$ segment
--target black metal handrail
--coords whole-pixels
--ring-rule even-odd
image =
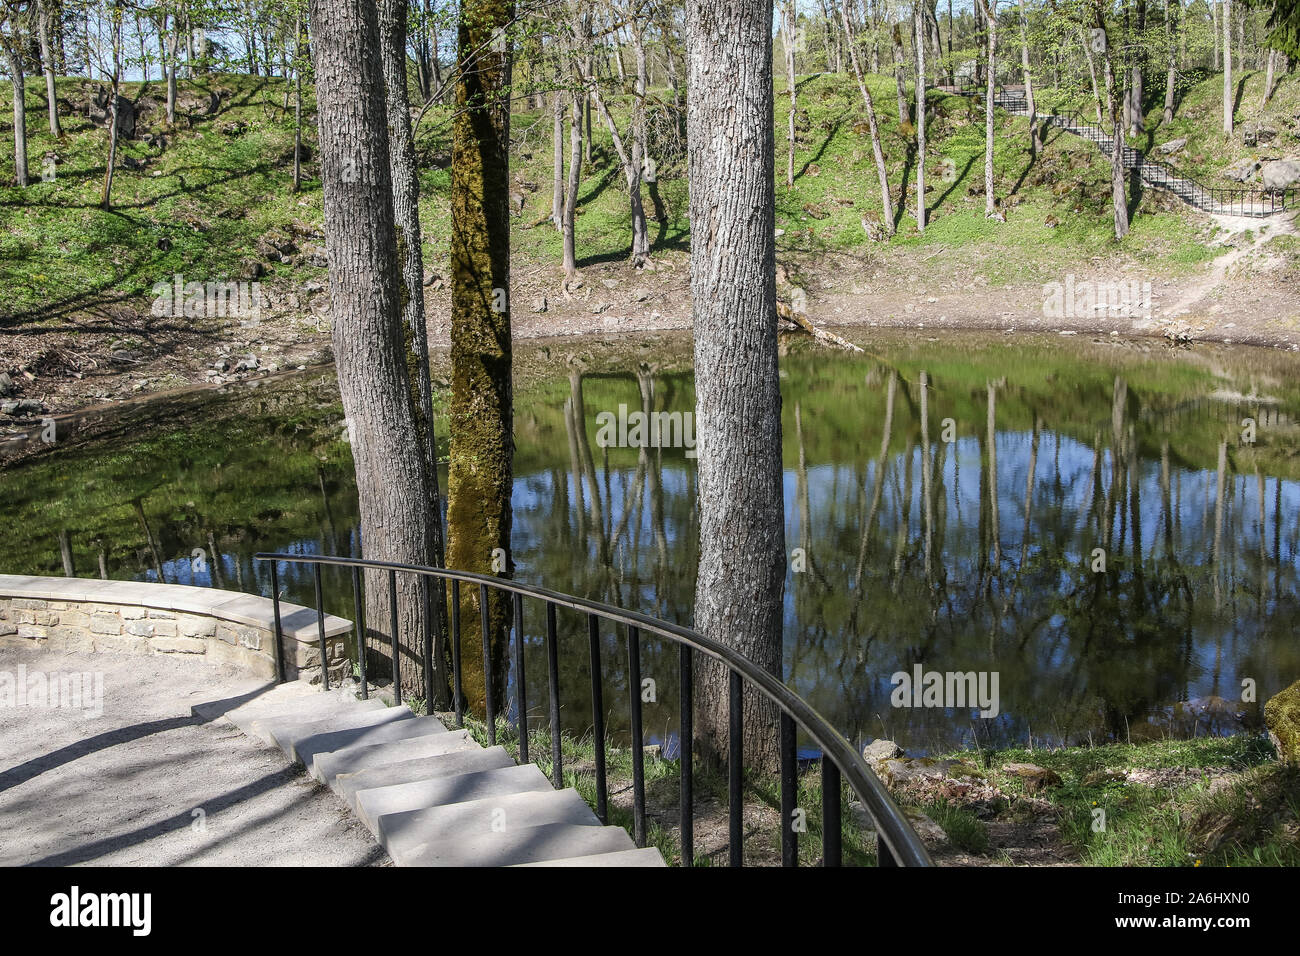
[[[1134,171],[1149,185],[1167,190],[1202,211],[1219,214],[1261,218],[1287,211],[1291,190],[1274,190],[1265,188],[1208,186],[1162,162],[1148,158],[1141,150],[1124,145],[1121,152],[1123,166]],[[1084,119],[1079,111],[1038,115],[1049,125],[1058,127],[1095,144],[1104,155],[1112,157],[1113,137]],[[994,105],[1016,113],[1019,106],[1028,106],[1024,91],[995,89]],[[978,95],[984,93],[985,87],[963,84],[955,89],[957,95]]]
[[[927,850],[894,800],[854,747],[830,723],[775,676],[731,648],[692,629],[591,600],[490,575],[418,565],[342,557],[259,552],[254,560],[271,562],[271,579],[277,624],[275,651],[280,660],[278,562],[314,565],[323,684],[329,686],[320,577],[322,565],[352,568],[362,689],[365,695],[365,630],[361,622],[361,568],[388,572],[394,693],[400,703],[400,668],[396,603],[396,574],[407,573],[450,582],[450,628],[456,722],[462,724],[460,584],[479,586],[485,674],[485,706],[489,744],[496,744],[488,599],[489,588],[513,595],[516,704],[520,723],[520,760],[528,763],[526,686],[523,671],[523,598],[539,599],[546,607],[549,705],[553,784],[562,788],[556,612],[559,606],[585,613],[588,624],[598,817],[607,824],[607,793],[604,754],[605,737],[600,662],[599,623],[602,619],[626,628],[632,744],[634,841],[640,848],[646,845],[645,780],[641,742],[640,635],[643,631],[676,642],[680,651],[681,794],[680,835],[683,865],[693,863],[693,795],[692,770],[693,652],[701,652],[726,664],[729,675],[729,863],[742,865],[742,681],[748,681],[780,709],[780,759],[783,866],[798,865],[797,833],[791,824],[797,785],[796,723],[822,751],[823,866],[841,865],[841,777],[850,785],[876,824],[878,865],[932,866]],[[433,700],[430,640],[423,649],[428,700]],[[435,614],[446,596],[439,586]]]

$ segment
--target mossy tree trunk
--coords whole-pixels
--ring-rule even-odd
[[[340,390],[349,425],[357,483],[363,554],[369,559],[428,565],[434,558],[435,535],[428,516],[432,489],[425,452],[417,438],[421,425],[402,314],[403,288],[389,159],[389,137],[376,5],[362,0],[312,0],[310,11],[317,87],[326,244],[331,283],[332,337]],[[403,686],[408,692],[423,697],[424,590],[414,575],[397,575],[397,617]],[[387,573],[371,572],[365,576],[367,637],[374,649],[390,647],[391,631]]]
[[[688,153],[692,233],[691,262],[697,414],[700,542],[694,623],[705,635],[728,645],[774,675],[782,674],[781,626],[786,559],[785,552],[775,281],[772,0],[688,0]],[[696,673],[697,738],[706,760],[722,759],[728,738],[728,668],[699,654]],[[746,765],[766,770],[778,766],[778,711],[751,687],[746,687],[743,706]]]
[[[459,76],[456,89],[457,110],[453,126],[451,271],[452,293],[449,501],[447,561],[452,568],[487,573],[513,571],[510,544],[513,468],[511,334],[509,303],[509,91],[512,63],[510,44],[504,33],[514,14],[513,4],[504,0],[463,0],[458,35]],[[462,589],[462,670],[465,694],[472,709],[484,706],[485,679],[477,589]],[[510,601],[495,593],[488,602],[494,670],[504,663]],[[500,673],[493,673],[494,689],[500,688]]]
[[[416,413],[414,437],[424,455],[428,486],[423,519],[427,524],[432,542],[432,562],[440,567],[444,561],[441,496],[439,488],[423,280],[422,236],[419,218],[419,188],[407,86],[406,63],[408,7],[406,0],[380,0],[378,7],[381,59],[385,83],[389,142],[389,157],[399,264],[403,282],[401,301],[405,356],[412,387],[411,400]],[[429,610],[433,642],[430,655],[435,706],[447,708],[449,688],[445,665],[443,601],[439,600]],[[433,587],[434,596],[447,593]]]

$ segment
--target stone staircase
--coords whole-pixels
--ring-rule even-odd
[[[1221,189],[1205,186],[1194,180],[1179,176],[1170,166],[1148,159],[1140,150],[1122,145],[1122,162],[1125,168],[1136,172],[1145,184],[1169,191],[1186,203],[1210,214],[1262,217],[1285,211],[1285,202],[1267,201],[1261,192],[1242,189]],[[1035,111],[1036,118],[1094,143],[1105,156],[1111,156],[1113,147],[1112,137],[1100,128],[1084,123],[1075,115],[1066,116]],[[994,106],[1016,115],[1026,116],[1030,113],[1024,91],[1009,91],[995,94]],[[968,96],[972,91],[961,89]]]
[[[448,730],[437,718],[418,716],[404,705],[394,707],[379,699],[360,700],[347,688],[326,692],[304,681],[291,681],[250,699],[224,700],[195,705],[192,714],[206,720],[227,720],[250,737],[278,748],[336,794],[353,811],[399,866],[665,866],[657,848],[638,849],[623,827],[603,825],[575,789],[557,790],[534,764],[517,765],[502,747],[482,748],[466,730]]]

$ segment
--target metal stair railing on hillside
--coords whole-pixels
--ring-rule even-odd
[[[633,772],[633,839],[638,847],[646,846],[647,833],[639,643],[643,633],[673,642],[679,647],[680,703],[680,839],[683,864],[694,863],[694,829],[692,753],[694,655],[702,654],[720,661],[728,667],[728,716],[729,864],[743,865],[743,684],[748,683],[779,709],[780,792],[783,866],[798,865],[798,834],[792,824],[796,809],[797,781],[796,731],[800,727],[821,751],[822,795],[822,865],[839,866],[842,861],[841,781],[846,782],[873,818],[877,836],[877,861],[880,866],[929,866],[931,858],[908,820],[859,753],[831,724],[778,678],[733,649],[694,630],[598,602],[489,575],[424,566],[342,557],[258,552],[254,559],[270,563],[279,656],[279,564],[312,565],[318,619],[324,622],[321,569],[327,566],[351,569],[361,683],[365,694],[366,629],[363,622],[362,569],[386,572],[391,615],[390,626],[394,695],[399,699],[401,683],[397,603],[397,574],[416,575],[421,583],[424,609],[431,609],[433,627],[423,626],[423,665],[426,701],[434,700],[432,636],[446,619],[443,609],[450,606],[452,689],[457,726],[463,726],[460,585],[478,588],[485,675],[485,705],[488,742],[495,747],[497,706],[492,685],[493,661],[488,592],[508,594],[513,604],[513,676],[520,762],[529,763],[524,655],[523,600],[537,600],[545,608],[552,780],[557,788],[563,788],[561,744],[557,610],[566,609],[585,616],[590,662],[592,724],[595,748],[596,812],[602,823],[608,823],[600,627],[602,620],[625,629]],[[330,687],[323,623],[319,632],[323,684]]]
[[[1145,184],[1171,192],[1187,203],[1203,211],[1215,214],[1262,218],[1287,211],[1291,190],[1273,190],[1261,188],[1207,186],[1161,162],[1147,158],[1142,151],[1126,145],[1122,147],[1121,160],[1125,168],[1135,171]],[[1037,117],[1054,126],[1094,143],[1107,158],[1113,156],[1113,137],[1083,119],[1079,112],[1062,114],[1037,113]],[[1023,91],[995,90],[994,105],[1014,114],[1028,114],[1028,104]],[[986,95],[985,87],[964,83],[954,89],[959,95]]]

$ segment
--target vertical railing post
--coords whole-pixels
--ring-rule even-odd
[[[563,789],[562,754],[562,746],[560,720],[559,673],[557,639],[556,606],[548,600],[546,604],[549,707],[552,761],[552,782],[557,789]]]
[[[595,613],[588,613],[589,652],[592,696],[592,710],[597,803],[596,812],[603,825],[608,823],[605,734],[599,619]]]
[[[480,584],[479,592],[483,664],[484,668],[484,698],[489,746],[497,746],[495,705],[493,691],[493,673],[491,657],[490,619],[488,606],[489,592],[486,584]]]
[[[271,563],[271,584],[273,603],[274,625],[274,632],[273,649],[275,657],[275,673],[277,683],[284,683],[286,678],[283,645],[278,575],[278,563],[273,559]]]
[[[821,761],[823,852],[823,867],[840,867],[842,862],[841,811],[841,777],[839,769],[829,757],[823,754]]]
[[[679,715],[680,829],[681,862],[683,866],[692,866],[694,861],[693,840],[693,649],[683,642],[680,646],[680,710]]]
[[[463,689],[461,663],[461,637],[459,580],[451,579],[451,626],[454,706],[456,724],[458,728],[463,727]]]
[[[743,866],[743,705],[741,677],[738,671],[729,670],[729,752],[728,769],[729,791],[729,865],[733,867]]]
[[[316,608],[318,617],[318,637],[323,689],[329,692],[330,684],[328,670],[328,655],[327,651],[324,619],[325,615],[322,596],[321,567],[320,563],[313,563]]]
[[[793,718],[783,710],[780,717],[780,756],[782,835],[781,842],[783,867],[794,867],[798,865],[798,836],[794,826],[797,797],[797,773],[796,730]]]
[[[402,699],[400,665],[400,653],[396,574],[395,570],[390,570],[388,584],[390,607],[390,633],[392,661],[392,683],[394,695],[394,706],[401,706]]]
[[[646,822],[643,731],[642,727],[641,674],[640,662],[639,629],[629,624],[627,628],[628,671],[629,677],[631,755],[633,768],[633,837],[637,847],[646,847]]]
[[[422,668],[424,672],[425,704],[425,712],[428,716],[433,714],[435,696],[434,689],[434,657],[433,648],[435,635],[440,623],[436,609],[433,604],[429,579],[425,574],[418,574],[423,637],[422,658]]]
[[[522,603],[522,595],[515,591],[513,598],[515,641],[515,664],[516,698],[518,721],[519,761],[521,765],[529,762],[525,664]]]
[[[352,583],[354,594],[354,607],[355,629],[357,640],[359,669],[361,686],[361,696],[363,700],[368,700],[367,658],[366,635],[363,617],[363,609],[360,568],[355,565],[351,568]]]

